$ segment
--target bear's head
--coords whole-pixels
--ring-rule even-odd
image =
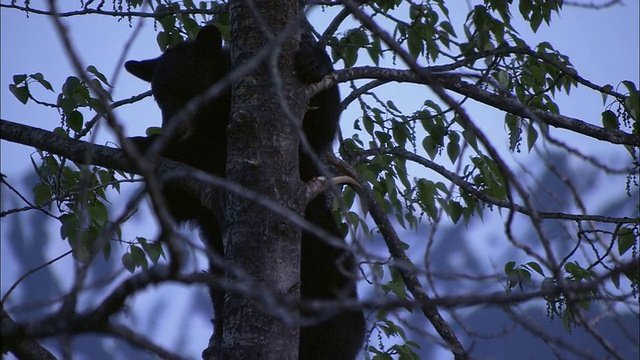
[[[204,92],[227,74],[231,68],[230,56],[227,49],[222,46],[222,38],[218,29],[211,24],[202,28],[194,40],[189,40],[169,48],[159,57],[154,59],[138,61],[126,61],[125,68],[128,72],[141,79],[151,83],[152,92],[162,112],[162,126],[165,130],[169,123],[185,106],[190,100]],[[187,122],[179,126],[173,138],[178,141],[184,140],[196,134],[209,134],[227,125],[230,109],[230,88],[219,96],[198,109],[197,113]]]

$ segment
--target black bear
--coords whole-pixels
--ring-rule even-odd
[[[172,118],[182,110],[187,102],[210,87],[232,70],[229,52],[223,47],[220,33],[215,26],[209,25],[201,29],[195,40],[187,41],[168,49],[158,58],[141,61],[128,61],[125,65],[126,70],[140,79],[151,82],[152,92],[162,112],[163,130]],[[199,109],[189,121],[180,126],[170,139],[161,155],[219,176],[225,176],[227,132],[231,103],[229,88],[222,94]],[[341,248],[334,247],[304,231],[301,241],[301,299],[319,299],[356,298],[356,266],[353,254]],[[301,328],[300,336],[299,359],[354,359],[360,350],[364,339],[364,317],[361,311],[348,311],[341,312],[314,325]],[[310,100],[309,109],[303,118],[303,128],[313,149],[320,155],[330,151],[336,134],[341,111],[339,89],[335,86],[318,93]],[[178,223],[190,222],[200,229],[202,239],[212,251],[223,254],[221,230],[215,216],[196,199],[177,186],[169,183],[162,190],[170,212]],[[327,53],[314,42],[310,36],[303,36],[295,61],[295,68],[298,79],[304,83],[315,83],[334,70]],[[338,237],[342,235],[333,218],[330,205],[331,194],[321,194],[308,205],[305,212],[306,219]],[[221,345],[222,329],[222,310],[225,295],[212,289],[215,317],[214,344]],[[300,151],[300,177],[306,182],[319,174],[308,157]],[[146,151],[159,136],[130,138],[142,152]]]

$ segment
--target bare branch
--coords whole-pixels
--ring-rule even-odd
[[[598,10],[611,7],[618,5],[622,5],[623,4],[622,0],[610,0],[603,3],[598,3],[590,2],[588,3],[572,1],[564,1],[562,5],[568,6]]]
[[[48,16],[53,16],[55,13],[58,17],[65,18],[86,15],[99,15],[123,18],[132,18],[130,17],[160,19],[165,17],[174,16],[178,14],[185,15],[211,15],[216,14],[211,10],[189,9],[182,9],[179,11],[170,10],[162,13],[129,11],[111,11],[99,9],[94,9],[86,7],[84,9],[80,10],[66,12],[54,13],[53,11],[44,10],[27,6],[22,6],[14,4],[0,4],[0,8],[11,9],[20,11],[26,14],[32,14]],[[167,7],[167,9],[173,9],[168,7]]]

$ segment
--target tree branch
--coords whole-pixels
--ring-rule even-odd
[[[432,74],[433,83],[410,70],[401,70],[386,68],[381,68],[365,66],[337,71],[334,77],[326,77],[327,86],[337,82],[360,79],[375,79],[399,82],[408,82],[429,85],[436,83],[443,88],[470,98],[482,103],[521,117],[543,122],[555,127],[565,129],[597,139],[616,144],[621,144],[633,146],[640,146],[640,135],[630,134],[620,130],[603,128],[578,119],[525,106],[515,99],[487,91],[462,80],[462,76],[457,74]]]
[[[390,154],[399,156],[419,164],[436,172],[450,181],[461,189],[471,194],[475,197],[489,204],[508,209],[514,209],[518,212],[528,216],[532,214],[531,210],[523,206],[495,198],[477,190],[471,183],[469,183],[456,174],[446,169],[445,167],[409,151],[399,148],[376,148],[374,149],[366,150],[358,154],[358,157],[368,157],[383,154]],[[537,212],[539,218],[579,221],[595,221],[604,223],[625,224],[631,224],[640,223],[640,218],[618,217],[611,217],[599,215],[590,215],[568,214],[560,212]]]
[[[282,206],[274,201],[242,186],[215,175],[209,174],[181,163],[160,157],[147,159],[155,169],[155,175],[168,180],[173,179],[178,180],[180,185],[192,195],[201,200],[204,205],[212,203],[211,199],[219,198],[215,191],[223,190],[253,202],[280,215],[284,219],[321,239],[325,239],[331,245],[349,249],[342,240],[336,237],[324,229],[311,223],[295,212]],[[35,147],[69,159],[77,163],[88,165],[96,165],[135,174],[140,174],[139,170],[133,165],[124,151],[61,136],[48,131],[0,119],[0,139]],[[216,208],[209,208],[213,213],[217,213]],[[219,189],[213,189],[208,185],[212,185]]]
[[[610,7],[617,5],[621,5],[623,4],[622,0],[609,0],[605,2],[600,4],[592,3],[594,2],[585,3],[574,1],[565,1],[562,3],[566,6],[571,6],[580,8],[584,8],[598,10]]]
[[[178,15],[209,15],[216,14],[210,9],[203,10],[199,9],[183,9],[179,11],[168,11],[159,13],[153,12],[120,11],[110,11],[85,7],[85,9],[73,11],[56,13],[56,16],[63,18],[93,14],[94,15],[100,15],[116,17],[128,17],[147,18],[160,19],[166,17]],[[48,16],[53,16],[54,12],[31,7],[12,4],[0,4],[0,8],[3,8],[17,10],[28,14],[32,14]]]
[[[334,157],[332,161],[336,166],[342,169],[352,178],[356,180],[365,191],[362,193],[368,196],[366,200],[369,205],[369,211],[377,226],[394,260],[395,266],[399,271],[406,286],[416,301],[421,304],[421,309],[424,315],[430,322],[438,333],[447,344],[454,354],[456,359],[467,359],[468,356],[464,348],[459,341],[450,325],[444,320],[429,296],[425,291],[417,277],[417,270],[403,249],[403,245],[383,209],[379,206],[367,181],[358,174],[346,163]]]
[[[8,313],[5,312],[3,307],[0,303],[0,315],[3,341],[2,342],[1,354],[10,351],[17,357],[23,359],[55,360],[57,358],[36,341],[30,337],[26,332],[19,331],[11,341],[7,341],[4,336],[4,329],[13,328],[19,329],[19,324],[15,323]]]

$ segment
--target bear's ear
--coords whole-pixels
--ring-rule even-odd
[[[220,31],[213,25],[208,25],[202,28],[201,28],[196,37],[195,42],[195,47],[199,53],[217,53],[222,47],[222,37]]]
[[[154,70],[158,61],[157,57],[156,59],[137,61],[134,60],[128,61],[124,64],[126,70],[133,75],[147,82],[151,82]]]

